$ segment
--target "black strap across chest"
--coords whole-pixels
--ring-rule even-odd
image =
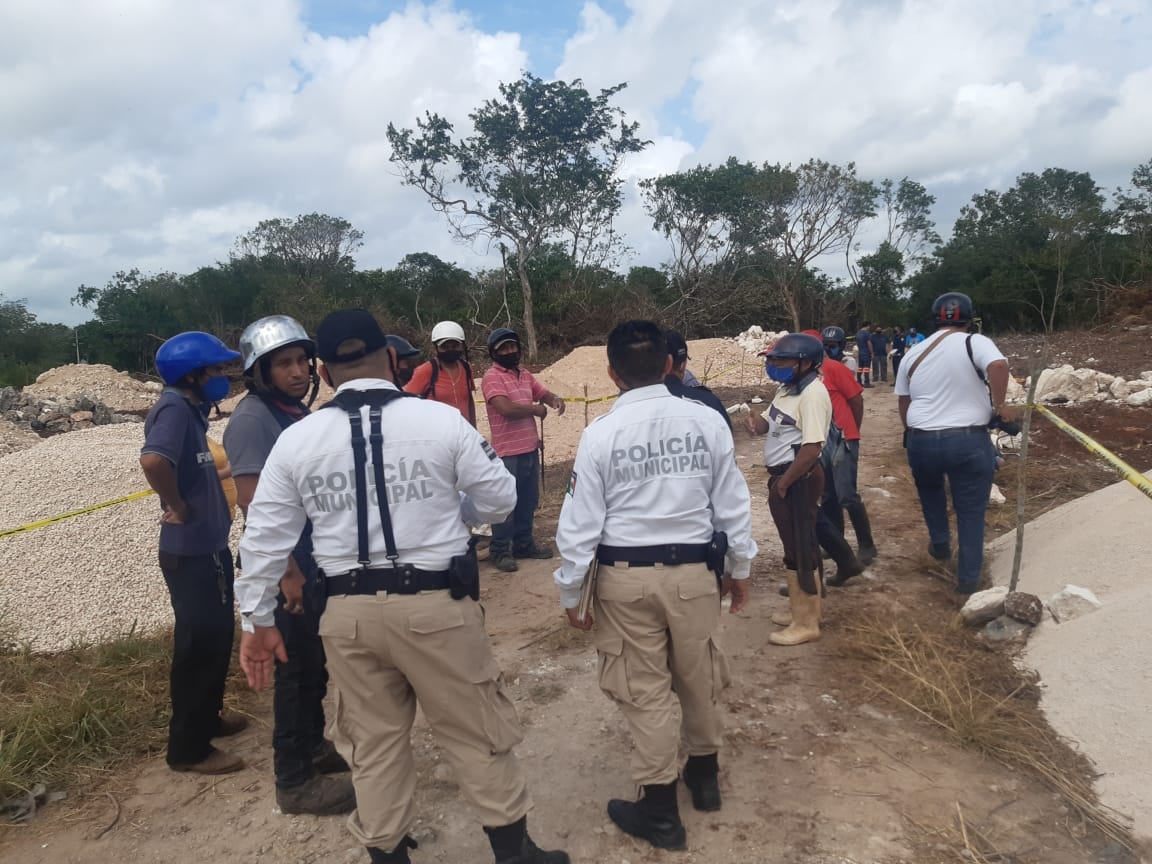
[[[368,490],[366,465],[369,446],[372,456],[374,481],[377,492],[377,505],[385,541],[386,555],[393,568],[397,568],[399,556],[387,501],[387,489],[384,476],[382,444],[382,412],[384,407],[395,400],[411,396],[401,391],[390,389],[375,389],[366,391],[350,390],[339,393],[324,408],[339,407],[347,413],[350,425],[356,488],[358,555],[358,564],[366,569],[372,566],[368,533]],[[365,441],[361,408],[369,406],[369,437]]]

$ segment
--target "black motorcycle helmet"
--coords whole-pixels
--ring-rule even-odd
[[[824,328],[821,332],[822,343],[825,348],[834,347],[844,348],[846,344],[846,334],[843,328],[833,325]]]
[[[777,358],[807,360],[813,363],[813,369],[820,368],[825,355],[823,345],[820,340],[812,336],[801,333],[789,333],[779,338],[771,348],[762,352],[760,356],[768,358]]]
[[[520,338],[516,331],[509,328],[502,327],[492,331],[487,340],[487,349],[490,356],[495,356],[495,351],[498,346],[503,343],[510,340],[516,342],[519,347],[520,343]]]
[[[951,292],[939,296],[934,302],[932,308],[932,317],[937,326],[963,326],[972,324],[974,316],[972,300],[966,295],[958,292]]]
[[[398,359],[408,359],[416,357],[420,355],[421,351],[401,336],[389,334],[385,336],[389,348],[393,348]]]

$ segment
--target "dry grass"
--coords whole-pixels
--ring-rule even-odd
[[[1091,766],[1048,726],[1036,704],[1035,687],[997,653],[986,651],[964,632],[932,632],[892,619],[873,618],[848,629],[851,650],[872,662],[871,683],[889,698],[936,727],[958,743],[1035,776],[1064,799],[1083,820],[1111,840],[1131,849],[1134,844],[1124,817],[1098,802],[1091,784]]]
[[[97,646],[79,647],[55,654],[38,654],[10,646],[0,653],[0,798],[27,791],[38,782],[53,790],[89,780],[132,757],[155,751],[164,741],[171,636],[132,636]]]

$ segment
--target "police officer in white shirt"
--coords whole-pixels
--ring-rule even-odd
[[[671,396],[664,382],[672,363],[661,328],[649,321],[628,321],[617,326],[608,337],[609,374],[622,392],[610,411],[584,430],[559,520],[557,542],[564,564],[553,574],[572,625],[586,630],[595,624],[594,640],[600,659],[599,685],[621,708],[633,737],[632,773],[644,792],[639,801],[610,800],[607,814],[623,830],[660,848],[685,849],[686,835],[677,807],[678,747],[683,739],[689,756],[683,775],[697,810],[717,810],[721,807],[717,755],[722,742],[722,723],[715,695],[727,682],[726,662],[717,641],[722,588],[732,593],[732,613],[740,612],[747,600],[750,564],[758,549],[751,536],[750,493],[734,458],[732,434],[713,410],[696,402]],[[577,611],[583,584],[594,556],[599,563],[593,620],[580,620]],[[673,721],[677,699],[682,712],[679,728]]]
[[[271,679],[274,657],[285,660],[284,647],[273,617],[278,582],[307,518],[312,522],[315,559],[325,577],[327,603],[320,624],[336,705],[329,732],[351,768],[358,805],[348,824],[375,864],[408,864],[415,810],[413,798],[416,779],[410,737],[417,701],[453,769],[461,790],[479,815],[499,864],[569,864],[566,853],[540,851],[526,833],[528,796],[525,779],[511,749],[523,738],[514,708],[503,692],[478,602],[478,572],[462,513],[472,521],[500,522],[515,505],[514,481],[491,449],[454,407],[406,397],[392,383],[396,359],[376,321],[365,310],[343,310],[330,314],[317,328],[316,349],[324,379],[338,391],[332,403],[283,431],[270,453],[249,509],[241,550],[245,571],[235,587],[244,625],[240,660],[252,687],[262,689]]]
[[[991,340],[981,334],[968,334],[973,318],[972,300],[962,293],[947,293],[937,298],[932,306],[937,333],[908,350],[898,370],[895,386],[909,460],[930,539],[929,552],[936,559],[947,562],[953,557],[944,482],[947,477],[956,514],[959,548],[956,591],[964,596],[977,590],[982,565],[985,515],[995,472],[995,451],[988,432],[990,420],[1008,416],[1004,405],[1010,371],[1007,360]]]

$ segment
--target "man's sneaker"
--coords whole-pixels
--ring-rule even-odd
[[[350,767],[331,742],[325,741],[313,756],[313,767],[317,774],[329,774],[340,773],[349,771]]]
[[[534,542],[529,545],[521,547],[515,548],[513,554],[515,558],[547,560],[554,557],[553,549],[549,546],[539,546]]]
[[[321,816],[345,814],[356,808],[356,797],[351,780],[319,776],[315,776],[299,786],[286,789],[276,788],[276,802],[283,813],[291,815],[305,814]]]
[[[203,774],[208,775],[218,775],[236,772],[244,768],[246,764],[242,758],[226,751],[214,748],[206,758],[196,763],[177,763],[168,765],[173,771]]]
[[[518,564],[510,551],[505,551],[492,555],[491,563],[499,570],[503,572],[514,572],[518,570]]]
[[[248,718],[242,715],[231,712],[222,712],[219,718],[216,734],[212,737],[229,737],[237,734],[248,728],[249,724]]]

